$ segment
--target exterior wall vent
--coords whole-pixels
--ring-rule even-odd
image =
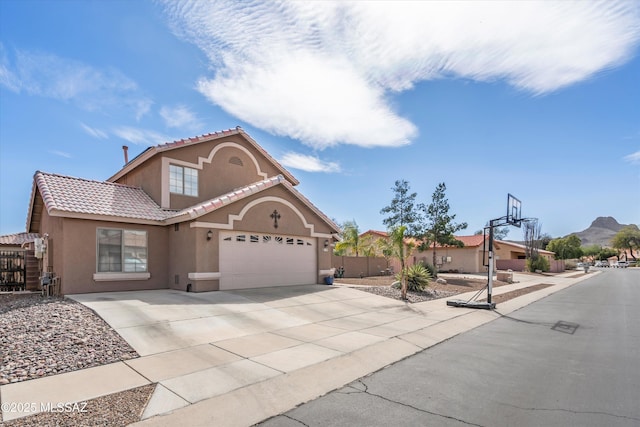
[[[232,164],[239,166],[243,166],[243,163],[241,159],[235,156],[234,156],[229,159],[229,163]]]

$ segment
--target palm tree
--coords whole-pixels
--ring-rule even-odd
[[[355,220],[353,221],[348,221],[343,224],[341,236],[341,240],[335,244],[335,252],[345,254],[350,253],[354,253],[356,257],[359,256],[359,252],[361,251],[362,247],[360,236],[359,228]]]
[[[402,226],[396,227],[390,230],[389,237],[390,237],[388,246],[383,250],[387,256],[398,258],[401,265],[401,270],[399,274],[401,285],[401,295],[402,299],[406,300],[407,289],[406,270],[406,260],[414,246],[414,242],[405,242],[405,235],[407,227],[403,225]]]

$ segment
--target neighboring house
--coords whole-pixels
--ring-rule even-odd
[[[24,232],[0,236],[0,250],[22,250],[27,248],[32,245],[35,239],[40,236],[36,233],[27,233]]]
[[[510,260],[521,259],[526,259],[526,247],[521,244],[505,241],[495,241],[494,245],[496,254],[496,259]],[[553,261],[555,253],[550,251],[539,249],[538,251],[539,255],[545,258],[549,261]]]
[[[62,294],[168,288],[195,291],[206,291],[286,285],[322,283],[324,276],[331,274],[331,245],[339,227],[293,187],[299,182],[239,127],[234,129],[147,148],[106,181],[96,181],[42,172],[35,173],[26,231],[45,237],[44,266],[61,278]]]
[[[483,273],[488,270],[485,265],[488,261],[486,251],[488,251],[488,236],[478,235],[456,236],[454,237],[463,243],[464,247],[436,245],[436,263],[440,272],[478,273]],[[510,260],[523,260],[511,263],[503,269],[509,268],[520,271],[524,268],[525,246],[505,241],[495,240],[494,245],[495,258],[498,269],[502,269],[501,264],[507,265]],[[420,252],[414,249],[408,260],[409,265],[419,262],[433,264],[433,250],[431,246],[428,250]],[[388,238],[388,233],[370,230],[362,234],[367,234],[379,239]],[[539,250],[540,255],[553,262],[554,252]],[[397,272],[400,265],[393,260],[392,264]]]
[[[487,270],[483,265],[483,235],[477,236],[456,236],[456,239],[463,242],[464,247],[436,246],[436,263],[440,271],[454,271],[472,273],[482,272]],[[407,264],[410,265],[420,262],[431,264],[433,263],[433,248],[421,252],[414,248],[408,257]],[[371,236],[372,240],[388,239],[388,233],[381,231],[369,230],[361,234],[361,237],[367,235]],[[390,263],[395,271],[400,271],[400,266],[398,260],[392,259]],[[415,239],[409,238],[404,241],[413,244],[415,248],[419,243]]]
[[[483,259],[484,237],[481,235],[474,235],[470,236],[455,236],[455,238],[463,243],[464,247],[436,245],[436,263],[439,271],[444,272],[476,273],[485,272],[487,268],[483,266]],[[417,262],[421,261],[431,264],[433,263],[433,247],[430,247],[427,251],[414,253]],[[487,250],[488,248],[488,236],[487,238]]]
[[[524,271],[526,268],[526,247],[521,244],[505,241],[496,241],[494,244],[495,251],[496,265],[498,269],[503,270]],[[555,253],[550,251],[539,249],[538,252],[540,256],[547,259],[551,272],[560,272],[564,271],[564,261],[559,261],[554,259]]]

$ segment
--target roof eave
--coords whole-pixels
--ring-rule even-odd
[[[157,147],[149,147],[144,151],[126,164],[115,174],[106,180],[108,182],[115,182],[119,179],[139,166],[148,160],[152,157],[158,152]]]
[[[36,171],[34,174],[30,199],[29,209],[28,210],[26,222],[26,232],[30,232],[32,218],[33,214],[33,210],[37,191],[37,185],[35,177],[39,172],[40,171]]]
[[[131,224],[139,224],[161,226],[167,225],[165,220],[155,220],[149,219],[106,215],[83,213],[59,210],[60,209],[51,209],[48,213],[50,216],[55,217],[70,218],[109,222],[117,222]]]

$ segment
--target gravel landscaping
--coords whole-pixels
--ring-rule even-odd
[[[477,291],[486,288],[486,279],[481,279],[474,277],[446,277],[446,283],[431,282],[428,288],[421,292],[408,291],[406,301],[410,303],[414,303],[449,297],[462,293]],[[353,287],[355,289],[398,300],[402,300],[400,288],[399,290],[390,286],[396,280],[391,276],[372,276],[374,277],[336,279],[335,283]],[[540,285],[537,285],[512,291],[501,296],[496,301],[497,296],[493,296],[492,301],[496,302],[501,302],[541,289]],[[507,282],[494,280],[493,287],[508,285]],[[551,285],[541,286],[546,287]]]
[[[18,382],[87,368],[139,357],[137,353],[105,322],[89,308],[72,300],[53,297],[43,297],[39,294],[16,293],[12,294],[0,294],[0,385]],[[152,384],[87,401],[83,412],[76,411],[38,414],[0,423],[0,426],[12,427],[35,426],[123,426],[138,421],[156,385]]]
[[[407,293],[407,302],[414,303],[449,297],[457,294],[458,292],[425,289],[427,290],[421,292],[409,291]],[[394,299],[402,300],[400,290],[389,286],[375,286],[371,287],[359,287],[358,289],[369,293]]]
[[[125,426],[140,421],[143,412],[155,388],[155,384],[150,384],[141,387],[92,399],[81,405],[76,410],[67,412],[52,412],[42,413],[0,423],[1,427],[53,427],[72,426],[76,427],[111,426]]]
[[[97,366],[138,357],[137,353],[105,322],[90,309],[74,301],[61,298],[44,298],[38,294],[18,294],[0,294],[0,385]]]

